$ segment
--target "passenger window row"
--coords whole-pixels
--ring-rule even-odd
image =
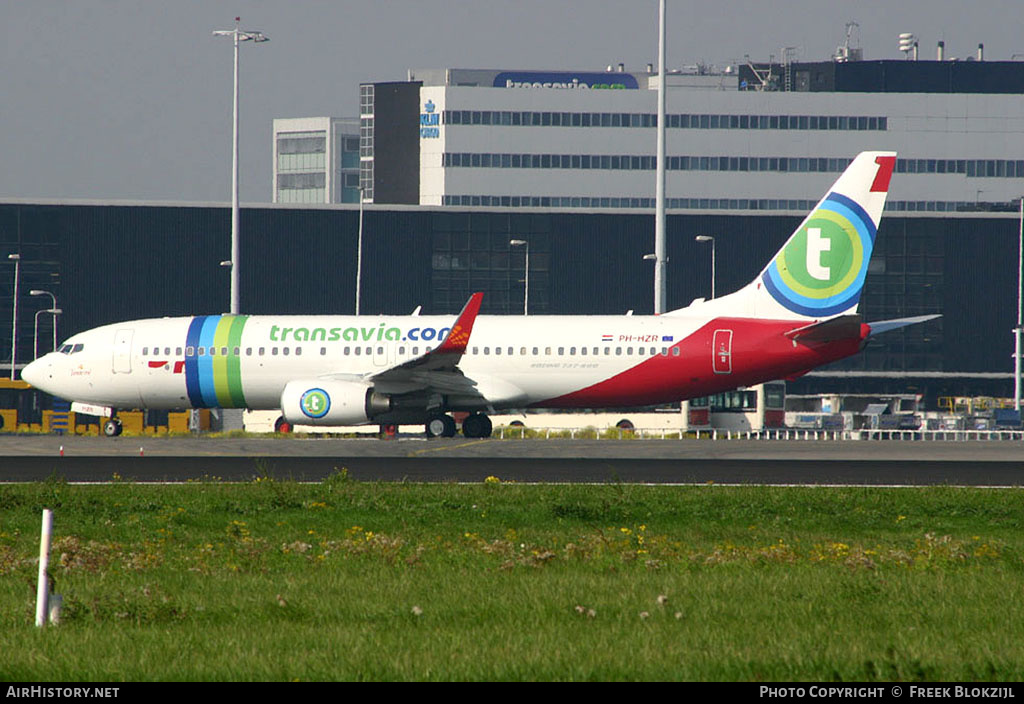
[[[605,347],[568,347],[560,346],[556,348],[546,346],[542,354],[539,347],[520,347],[518,352],[519,356],[623,356],[644,355],[655,356],[659,354],[663,356],[680,356],[680,349],[676,347],[661,347],[659,351],[657,347]],[[505,348],[485,346],[481,347],[473,346],[471,350],[471,355],[503,355],[510,356],[516,354],[515,348],[510,346]]]
[[[483,346],[474,346],[468,350],[471,355],[540,356],[657,356],[680,356],[680,349],[676,347],[622,347],[579,347],[574,346],[544,347],[542,353],[540,347],[520,347],[517,354],[515,347]],[[241,348],[189,346],[184,349],[185,357],[220,356],[241,356]],[[245,356],[302,356],[303,347],[275,347],[245,347]],[[374,347],[345,346],[342,350],[342,356],[370,356],[374,354]],[[172,356],[171,347],[147,347],[142,348],[141,356]],[[410,347],[398,346],[398,356],[405,356],[408,352],[413,356],[419,356],[421,348],[417,346]],[[83,344],[61,346],[57,352],[68,354],[82,351]],[[385,347],[378,346],[375,354],[385,355]],[[181,357],[183,349],[177,346],[172,353]],[[327,356],[328,347],[320,347],[320,356]],[[427,345],[423,349],[424,354],[430,353],[433,348]]]

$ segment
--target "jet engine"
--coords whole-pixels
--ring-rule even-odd
[[[281,397],[281,407],[284,418],[292,424],[317,425],[355,425],[370,422],[376,417],[391,410],[391,398],[374,390],[372,386],[357,382],[310,379],[290,381],[285,387]]]

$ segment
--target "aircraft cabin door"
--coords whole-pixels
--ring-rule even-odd
[[[112,369],[113,373],[131,373],[131,353],[133,333],[133,329],[121,329],[116,331],[115,336],[113,350]]]
[[[384,367],[388,366],[392,345],[381,341],[378,341],[373,348],[373,361],[375,366],[380,367]]]
[[[731,349],[733,330],[715,330],[713,338],[713,371],[717,374],[731,374],[732,369],[731,358]]]

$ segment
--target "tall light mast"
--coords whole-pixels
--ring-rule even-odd
[[[231,258],[228,263],[222,262],[222,265],[230,266],[231,271],[230,290],[230,314],[239,314],[239,299],[240,246],[239,241],[239,213],[238,190],[239,186],[238,167],[238,143],[239,119],[238,98],[239,76],[239,55],[238,48],[240,42],[251,41],[258,43],[269,41],[267,37],[258,31],[248,31],[239,29],[240,17],[236,17],[236,27],[231,30],[217,30],[212,33],[216,36],[233,37],[234,51],[233,124],[232,181]]]
[[[655,259],[654,282],[654,314],[660,314],[666,311],[666,224],[665,201],[665,174],[666,82],[666,0],[659,0],[659,45],[658,68],[659,76],[657,102],[657,144],[656,167]]]

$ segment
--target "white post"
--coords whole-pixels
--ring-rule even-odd
[[[46,622],[48,611],[48,595],[49,589],[47,573],[51,541],[52,523],[52,511],[44,508],[42,518],[40,552],[38,576],[36,616],[35,626],[42,627]]]

